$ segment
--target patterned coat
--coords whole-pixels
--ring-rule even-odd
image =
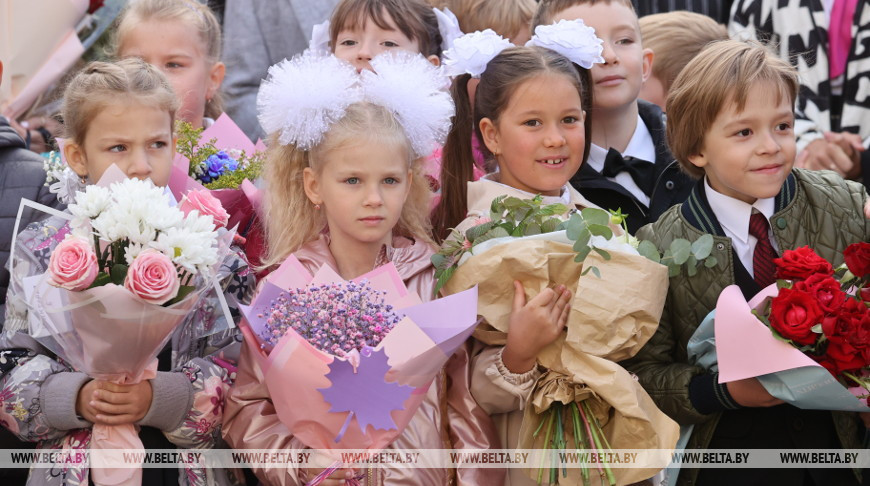
[[[777,46],[778,53],[783,59],[787,59],[799,69],[801,83],[798,104],[799,119],[794,129],[798,137],[798,146],[801,150],[811,141],[822,136],[822,132],[832,130],[830,115],[831,87],[829,76],[828,43],[828,22],[822,0],[734,0],[728,29],[731,36],[743,39],[755,39]],[[853,40],[847,63],[843,92],[844,102],[840,130],[859,134],[866,143],[870,142],[870,2],[858,1],[854,15],[852,27]]]
[[[19,236],[15,245],[14,263],[9,290],[5,328],[0,337],[0,424],[24,441],[36,442],[39,449],[89,449],[92,424],[75,415],[75,404],[79,389],[89,378],[83,373],[74,370],[28,334],[27,309],[22,297],[22,278],[45,272],[51,251],[60,239],[57,232],[65,223],[61,218],[54,217],[29,225]],[[235,376],[235,368],[231,363],[237,362],[241,337],[236,328],[227,329],[215,295],[206,298],[175,330],[171,338],[171,372],[161,372],[151,381],[153,393],[152,408],[138,424],[159,429],[170,442],[181,448],[211,448],[222,444],[220,429],[227,392]],[[217,272],[229,304],[248,301],[253,290],[253,276],[241,254],[230,254]],[[89,468],[59,465],[48,469],[31,469],[27,485],[88,485]],[[231,484],[237,482],[228,470],[187,467],[180,471],[179,485]]]

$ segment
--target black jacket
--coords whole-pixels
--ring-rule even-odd
[[[627,190],[617,183],[607,179],[588,164],[584,164],[571,180],[571,184],[585,197],[602,208],[612,210],[620,209],[628,215],[627,224],[629,232],[633,234],[642,226],[656,221],[660,215],[672,206],[684,202],[691,191],[695,181],[681,171],[677,162],[668,149],[665,130],[665,116],[658,106],[638,99],[639,114],[650,133],[656,147],[655,174],[656,181],[652,191],[649,209]]]
[[[7,260],[9,256],[14,226],[21,198],[26,198],[48,206],[57,208],[61,205],[44,184],[45,180],[44,159],[37,154],[26,149],[24,142],[4,118],[0,116],[0,266],[0,318],[0,324],[4,323],[6,295],[9,280],[9,273],[7,269]],[[46,215],[25,209],[19,228],[19,232],[33,221],[40,219]]]

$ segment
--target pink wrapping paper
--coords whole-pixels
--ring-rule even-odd
[[[387,335],[375,351],[383,351],[389,359],[390,369],[383,378],[384,382],[414,387],[409,396],[402,402],[401,409],[392,409],[390,415],[397,428],[377,429],[368,424],[363,432],[356,417],[352,418],[344,433],[340,433],[348,417],[348,412],[330,412],[331,405],[320,390],[331,387],[329,365],[338,358],[315,348],[294,331],[288,331],[271,351],[261,349],[258,333],[262,327],[256,315],[269,307],[271,301],[280,291],[304,287],[308,282],[325,283],[342,280],[327,264],[312,277],[292,255],[269,278],[251,306],[241,306],[246,318],[241,327],[247,343],[263,372],[276,412],[283,423],[308,447],[323,449],[383,449],[399,436],[422,402],[433,379],[450,356],[470,335],[476,323],[476,288],[439,300],[419,305],[419,296],[413,299],[391,263],[355,280],[368,279],[373,288],[386,291],[385,301],[402,310],[405,316]],[[431,323],[412,316],[434,315],[430,306],[445,310]]]

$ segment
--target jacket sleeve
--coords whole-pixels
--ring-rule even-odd
[[[235,385],[230,389],[224,414],[223,436],[230,446],[237,449],[270,449],[286,451],[299,451],[305,448],[304,444],[293,436],[291,432],[279,419],[266,387],[262,371],[250,354],[249,346],[243,345]],[[282,466],[273,468],[251,467],[253,471],[264,484],[275,485],[301,485],[298,466],[293,465]]]
[[[525,373],[519,374],[511,373],[504,365],[502,361],[502,353],[505,346],[487,346],[477,343],[475,355],[472,360],[472,366],[470,386],[472,396],[488,414],[506,413],[524,409],[536,381],[542,375],[537,366]]]
[[[34,442],[61,438],[71,429],[89,428],[93,425],[76,415],[75,407],[79,389],[90,379],[83,373],[75,372],[59,361],[45,348],[24,332],[6,331],[0,337],[0,420],[1,424],[23,441]]]
[[[473,398],[470,391],[470,381],[472,374],[470,354],[471,350],[471,341],[464,344],[449,360],[445,368],[447,380],[447,413],[450,441],[453,449],[502,449],[494,424],[489,415]],[[457,468],[457,481],[458,485],[504,484],[505,470],[494,468]]]

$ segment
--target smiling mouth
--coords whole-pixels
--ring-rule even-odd
[[[557,166],[566,162],[567,162],[567,157],[564,157],[560,158],[556,158],[540,159],[536,162],[546,165],[553,166]]]
[[[752,172],[758,172],[765,173],[774,172],[780,169],[783,165],[784,164],[770,164],[752,170]]]

